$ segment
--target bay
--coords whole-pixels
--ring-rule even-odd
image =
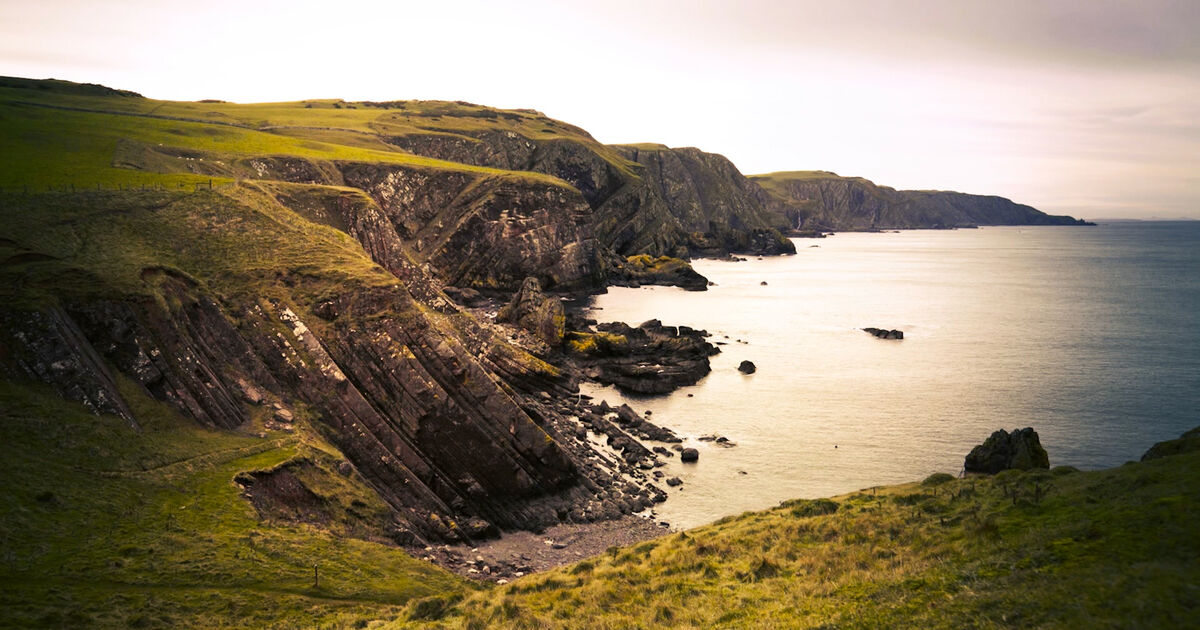
[[[675,527],[691,527],[746,510],[767,508],[789,498],[830,496],[873,486],[918,480],[934,472],[960,473],[965,453],[995,430],[1034,426],[1053,464],[1095,469],[1137,459],[1152,443],[1177,436],[1200,422],[1200,222],[1113,222],[1094,227],[1002,227],[971,230],[839,234],[823,239],[796,239],[797,255],[736,262],[697,260],[694,267],[717,285],[702,293],[665,287],[615,288],[590,300],[589,317],[635,325],[650,318],[707,330],[723,351],[712,360],[713,372],[698,384],[660,397],[625,397],[610,388],[586,386],[583,393],[653,411],[653,420],[675,430],[702,454],[697,464],[669,463],[666,472],[685,481],[656,512]],[[880,340],[860,330],[869,326],[904,330],[904,340]],[[738,445],[728,449],[697,438],[719,433]],[[745,376],[735,369],[742,359],[756,363],[757,373]]]

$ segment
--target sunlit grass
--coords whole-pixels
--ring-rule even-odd
[[[1200,533],[1193,526],[1200,489],[1200,453],[1089,474],[1070,471],[1009,473],[992,478],[928,481],[855,493],[832,500],[786,502],[777,509],[725,519],[711,525],[609,553],[574,565],[473,595],[433,625],[450,628],[672,628],[1091,627],[1180,627],[1190,622],[1198,600]]]

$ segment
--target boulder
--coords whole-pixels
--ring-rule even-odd
[[[538,338],[552,347],[561,345],[564,333],[565,315],[561,300],[549,297],[544,294],[537,278],[529,277],[524,280],[520,289],[509,303],[501,309],[497,315],[497,321],[511,323],[532,333]]]
[[[745,374],[752,374],[756,372],[756,368],[755,364],[747,360],[743,360],[739,365],[737,369],[741,372]]]
[[[994,474],[1003,470],[1013,469],[1026,470],[1036,468],[1049,469],[1048,455],[1041,445],[1036,431],[1028,427],[1010,432],[1003,430],[996,431],[982,444],[975,446],[965,459],[964,466],[965,472]]]
[[[699,454],[696,448],[684,448],[680,453],[680,458],[682,462],[694,462],[698,461]]]

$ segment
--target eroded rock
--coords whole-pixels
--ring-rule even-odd
[[[497,321],[511,323],[534,334],[537,338],[553,348],[561,345],[564,333],[565,319],[564,309],[560,300],[545,295],[537,278],[531,277],[525,279],[520,289],[508,304],[497,313]]]

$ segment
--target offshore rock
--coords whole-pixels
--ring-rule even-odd
[[[900,340],[904,339],[904,335],[903,331],[892,329],[883,329],[871,327],[861,329],[864,331],[880,339]]]
[[[645,254],[628,256],[623,262],[618,262],[609,274],[609,281],[611,285],[635,287],[648,284],[680,287],[690,291],[706,291],[709,284],[707,279],[694,270],[688,262],[674,257],[662,256],[655,258]]]
[[[999,430],[993,433],[984,443],[973,448],[965,459],[964,468],[965,472],[991,474],[1010,469],[1026,470],[1035,468],[1049,469],[1048,455],[1041,445],[1037,434],[1031,427],[1012,431]]]
[[[534,334],[537,338],[553,348],[561,345],[564,333],[565,315],[561,300],[546,297],[536,277],[528,277],[509,303],[498,312],[496,321],[511,323]]]
[[[663,326],[659,320],[650,320],[635,328],[620,322],[598,324],[594,330],[571,330],[565,337],[568,354],[588,378],[605,385],[615,385],[621,392],[645,394],[663,394],[697,382],[711,371],[709,357],[718,353],[720,349],[706,341],[707,332],[686,327]]]
[[[737,369],[744,374],[752,374],[756,372],[756,367],[754,363],[748,360],[742,360]]]

